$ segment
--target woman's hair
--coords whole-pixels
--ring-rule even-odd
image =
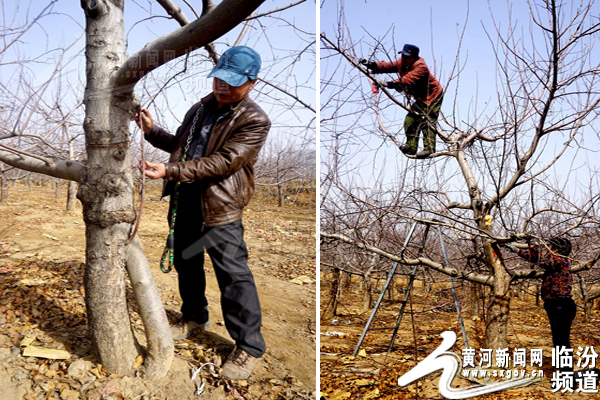
[[[554,237],[549,240],[549,245],[553,247],[551,248],[560,254],[560,255],[567,256],[571,253],[572,248],[571,241],[568,239],[560,237]]]

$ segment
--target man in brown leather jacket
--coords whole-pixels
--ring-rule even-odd
[[[153,145],[171,154],[169,162],[165,164],[146,162],[142,169],[147,177],[154,179],[164,178],[166,182],[163,195],[171,195],[169,220],[173,221],[173,262],[179,277],[179,288],[182,301],[182,320],[172,326],[174,340],[181,340],[191,335],[193,331],[206,329],[209,324],[207,301],[205,296],[204,251],[210,256],[221,292],[221,305],[226,327],[236,345],[223,367],[223,376],[227,379],[246,379],[265,351],[265,343],[261,331],[261,311],[255,283],[247,262],[248,254],[243,237],[242,212],[254,193],[253,167],[259,152],[265,142],[271,123],[265,112],[247,96],[256,82],[261,63],[259,54],[249,47],[237,46],[226,51],[208,77],[213,77],[213,91],[189,110],[174,136],[154,124],[150,113],[144,108],[134,118],[144,131],[146,139]]]

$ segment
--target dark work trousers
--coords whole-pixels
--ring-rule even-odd
[[[551,329],[553,346],[555,347],[560,346],[571,348],[570,337],[571,326],[576,314],[576,305],[572,298],[564,297],[566,298],[546,299],[544,302],[544,309],[545,309],[549,319]]]
[[[209,320],[207,301],[205,294],[206,282],[204,267],[204,251],[210,256],[221,293],[221,306],[226,328],[238,347],[255,357],[261,357],[265,351],[265,341],[260,331],[261,325],[261,310],[257,291],[253,276],[247,264],[248,254],[243,236],[244,230],[241,219],[232,223],[202,229],[203,221],[199,191],[196,183],[180,185],[180,193],[174,231],[174,265],[179,277],[179,288],[182,301],[181,311],[185,319],[203,323]]]
[[[443,99],[441,94],[432,104],[428,105],[423,102],[418,100],[411,106],[411,111],[405,116],[404,127],[406,138],[406,143],[405,152],[414,153],[417,151],[419,138],[421,131],[423,134],[423,141],[424,149],[435,152],[436,144],[436,135],[435,126],[437,122],[441,108]]]

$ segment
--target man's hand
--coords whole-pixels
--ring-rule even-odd
[[[405,89],[404,88],[400,80],[396,80],[398,81],[390,81],[386,82],[386,84],[387,88],[394,89],[397,91],[401,92]]]
[[[148,110],[142,107],[139,112],[135,114],[132,120],[136,122],[136,123],[141,130],[142,128],[145,134],[149,133],[154,126],[153,118]]]
[[[514,253],[516,253],[518,250],[515,246],[509,243],[505,243],[507,244],[501,244],[502,247],[504,247],[510,251]]]
[[[151,179],[158,179],[166,177],[166,171],[164,163],[153,163],[145,160],[145,169],[141,162],[138,165],[138,169],[146,176]]]
[[[371,70],[372,70],[376,69],[377,65],[376,62],[368,61],[365,59],[360,59],[360,64],[365,65],[365,67]]]

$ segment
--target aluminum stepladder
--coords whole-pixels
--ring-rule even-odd
[[[409,298],[418,269],[419,264],[415,264],[411,272],[404,299],[402,301],[397,321],[395,326],[386,327],[370,328],[370,327],[393,278],[399,263],[397,260],[394,264],[388,275],[387,279],[382,289],[379,297],[354,350],[353,355],[357,355],[360,347],[369,330],[379,330],[394,329],[387,353],[391,352],[401,323],[405,308]],[[413,235],[418,224],[425,224],[425,230],[422,240],[418,249],[417,258],[419,258],[423,252],[432,221],[415,221],[412,226],[400,252],[401,259],[404,259],[404,253]],[[468,347],[467,337],[454,284],[453,278],[450,277],[451,286],[464,340],[466,348]],[[438,228],[439,236],[446,266],[450,268],[450,265],[446,250],[441,228]]]

